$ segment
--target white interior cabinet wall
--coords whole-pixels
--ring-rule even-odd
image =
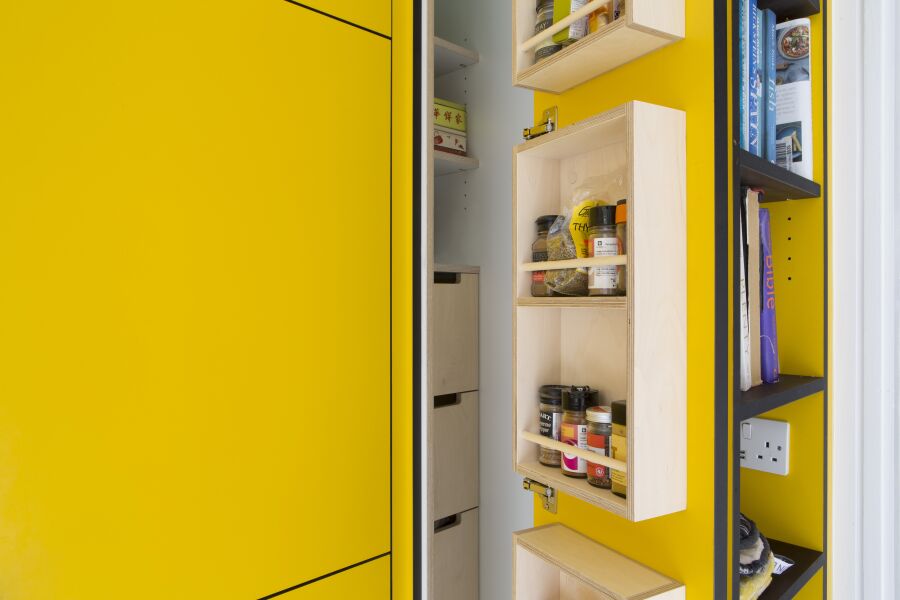
[[[490,0],[435,0],[434,19],[435,35],[477,51],[481,55],[478,64],[435,80],[435,95],[468,105],[468,152],[480,161],[479,169],[436,178],[434,204],[435,263],[480,265],[480,440],[480,539],[479,548],[480,598],[485,599],[512,598],[512,559],[510,548],[512,532],[532,526],[532,495],[521,490],[521,479],[510,466],[510,449],[513,445],[510,412],[512,397],[512,276],[509,266],[512,261],[512,147],[521,142],[521,129],[533,122],[533,93],[513,87],[509,84],[512,45],[509,2]]]

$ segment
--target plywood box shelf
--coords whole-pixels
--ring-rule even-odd
[[[683,38],[685,21],[683,0],[629,0],[621,17],[543,60],[534,63],[535,0],[513,0],[513,85],[555,93],[559,93]]]
[[[436,176],[440,176],[458,173],[470,170],[477,169],[479,165],[479,161],[475,158],[468,156],[463,156],[435,149],[433,153],[434,155],[434,172]]]
[[[514,533],[514,588],[513,597],[517,600],[549,600],[577,598],[583,600],[682,600],[686,597],[684,585],[600,544],[558,523]]]
[[[434,73],[435,77],[439,77],[455,71],[475,64],[479,62],[479,57],[478,53],[443,39],[436,36],[433,38],[434,46]]]
[[[514,462],[518,473],[635,521],[683,510],[686,505],[686,315],[685,114],[681,111],[634,101],[583,122],[520,145],[514,153],[514,427]],[[628,294],[622,298],[531,298],[531,244],[535,235],[534,221],[539,215],[556,214],[586,181],[610,191],[612,201],[625,197],[628,206],[627,253],[624,257]],[[627,470],[627,500],[539,464],[538,388],[544,384],[588,385],[599,390],[603,401],[627,400],[628,431]]]

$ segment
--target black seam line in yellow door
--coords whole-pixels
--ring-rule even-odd
[[[315,8],[294,0],[284,0],[287,2],[294,5],[308,10],[351,26],[391,41],[391,36],[385,34],[350,21]]]
[[[312,584],[371,562],[390,556],[390,551],[378,555],[367,559],[306,581],[260,598],[257,600],[268,600]]]

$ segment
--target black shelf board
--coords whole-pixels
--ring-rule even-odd
[[[825,389],[825,379],[821,377],[815,377],[781,374],[778,383],[756,386],[741,394],[734,406],[734,416],[736,420],[742,421],[822,391]]]
[[[758,0],[758,9],[771,9],[776,15],[779,21],[787,19],[806,17],[820,13],[820,5],[819,0]]]
[[[741,149],[738,153],[739,170],[742,185],[755,188],[761,188],[764,192],[761,202],[768,202],[795,199],[816,198],[821,196],[821,188],[819,184],[791,172],[745,150]]]
[[[794,561],[794,565],[780,575],[772,575],[772,581],[766,590],[760,595],[759,600],[788,600],[794,597],[825,564],[825,556],[823,552],[810,549],[769,538],[770,547],[773,553],[789,558]]]

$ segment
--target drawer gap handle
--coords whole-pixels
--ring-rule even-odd
[[[440,272],[436,271],[434,274],[434,284],[457,284],[461,283],[461,274],[452,272]]]
[[[445,531],[461,524],[461,519],[459,514],[456,514],[436,520],[434,523],[434,534]]]
[[[434,408],[437,409],[461,404],[462,393],[452,393],[440,395],[434,397]]]

